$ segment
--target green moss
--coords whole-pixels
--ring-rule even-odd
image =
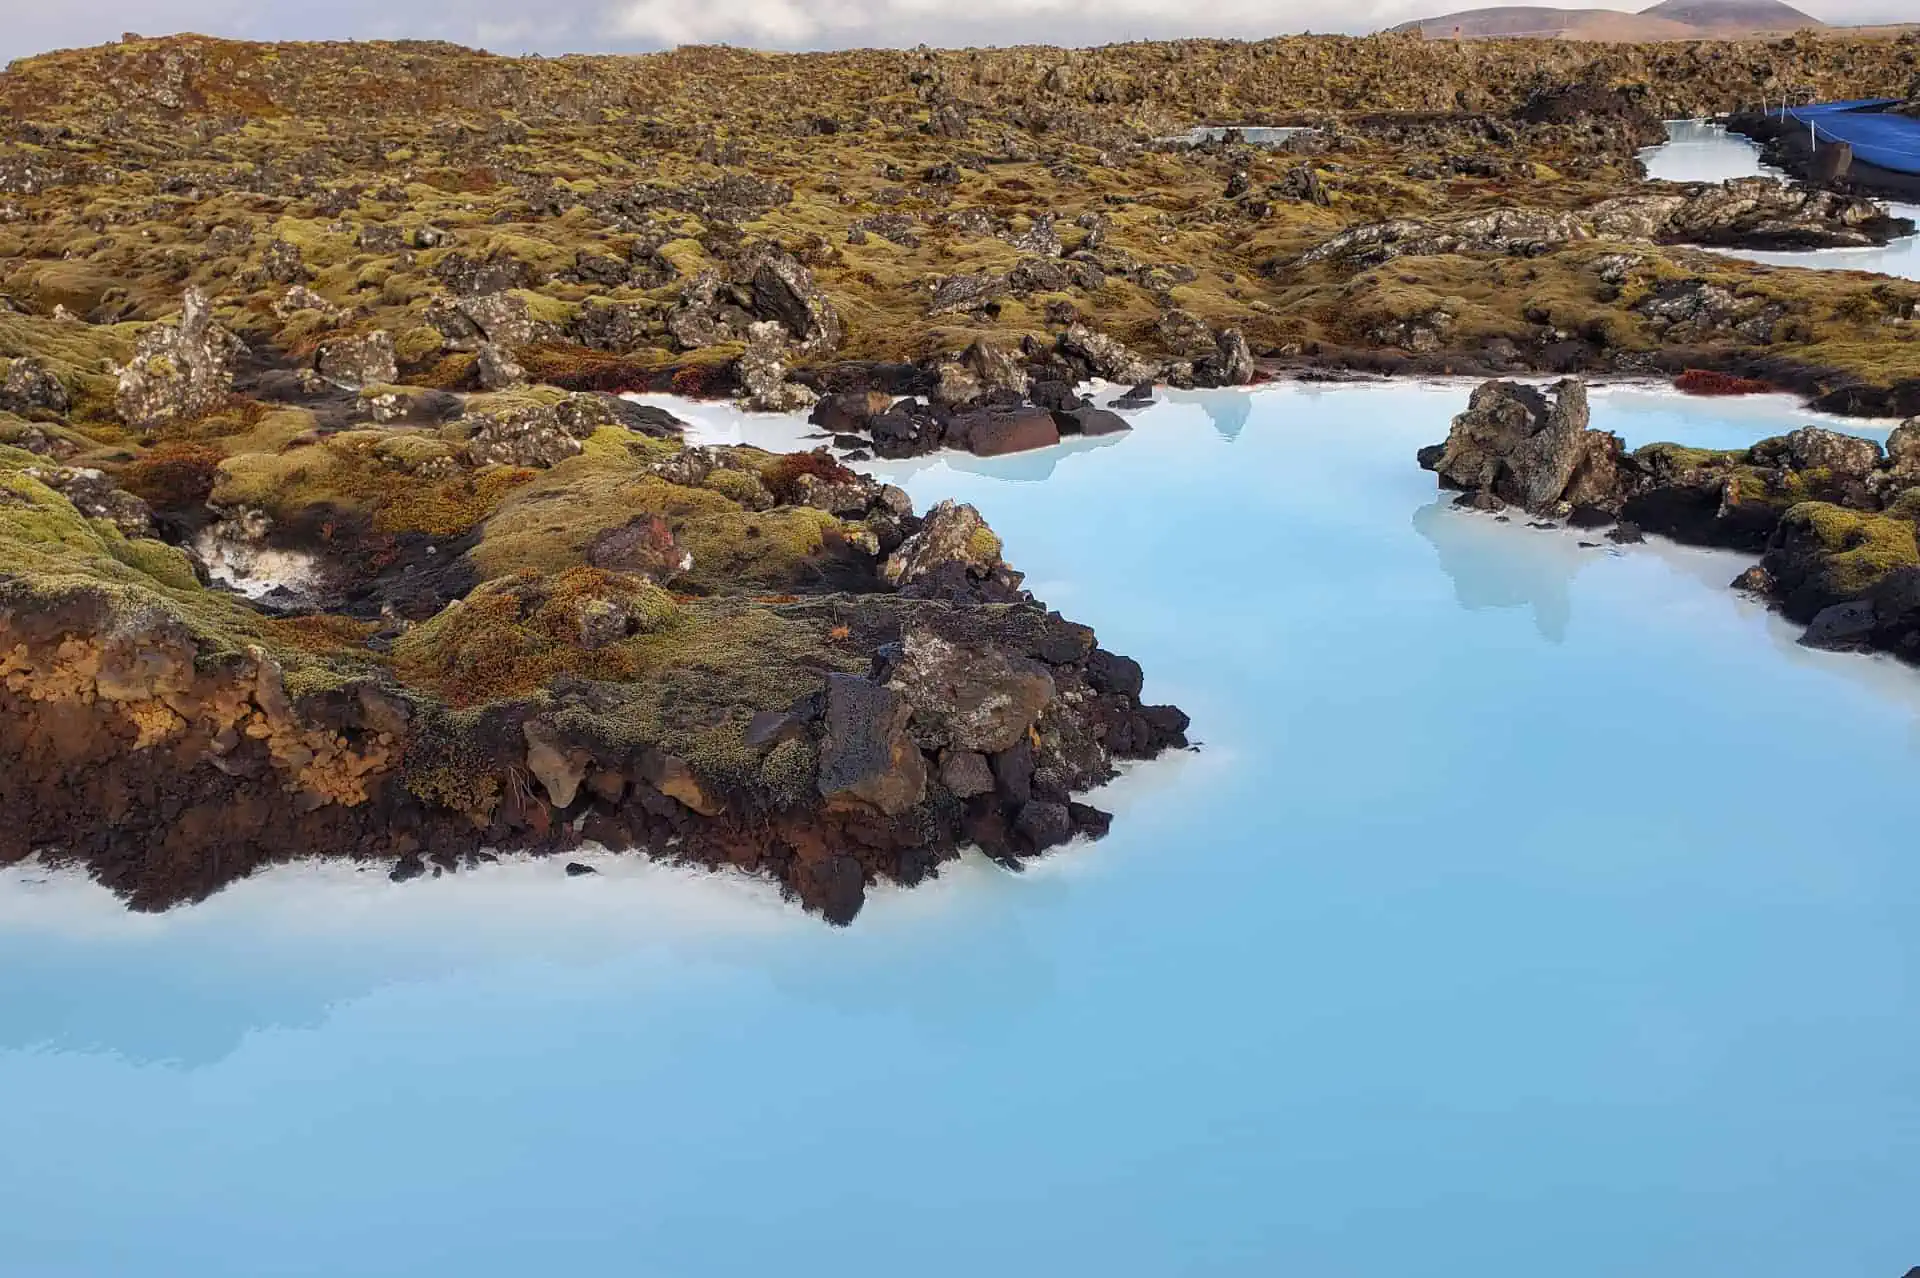
[[[429,325],[415,325],[405,329],[395,337],[396,358],[402,366],[415,366],[438,358],[444,348],[445,338],[437,329]]]
[[[1792,548],[1795,562],[1807,568],[1808,584],[1830,599],[1858,598],[1888,574],[1902,567],[1920,566],[1920,543],[1916,542],[1916,525],[1906,520],[1852,510],[1822,502],[1804,502],[1786,511],[1775,544]]]
[[[486,583],[402,637],[392,652],[397,667],[413,685],[429,688],[461,706],[533,694],[564,672],[605,680],[631,680],[646,672],[631,639],[588,642],[606,617],[616,618],[611,628],[630,636],[648,636],[671,630],[681,618],[674,598],[645,578],[581,566],[547,578],[528,573]]]
[[[586,547],[598,533],[624,525],[642,513],[667,518],[680,545],[693,555],[693,568],[676,584],[701,593],[762,590],[779,592],[810,588],[820,579],[824,556],[844,543],[842,522],[823,511],[791,507],[753,513],[713,489],[684,487],[645,472],[635,458],[611,459],[603,453],[570,458],[514,494],[488,523],[472,557],[486,578],[496,578],[522,572],[554,573],[583,562]]]
[[[1745,460],[1748,450],[1713,450],[1662,442],[1645,445],[1634,451],[1633,456],[1652,468],[1676,474],[1691,470],[1726,465]]]
[[[743,506],[763,504],[769,499],[766,487],[753,473],[747,471],[724,468],[713,471],[704,482],[704,486]]]

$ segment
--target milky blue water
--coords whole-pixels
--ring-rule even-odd
[[[1782,170],[1762,163],[1759,146],[1743,135],[1730,134],[1724,127],[1705,120],[1667,121],[1668,142],[1639,153],[1650,178],[1681,182],[1721,182],[1736,178],[1756,176],[1788,177]],[[1734,257],[1767,265],[1862,271],[1920,280],[1920,236],[1908,236],[1878,248],[1766,252],[1720,250]],[[1894,215],[1920,220],[1920,205],[1884,201]]]
[[[1412,461],[1466,399],[1463,385],[1175,395],[1119,437],[1003,460],[935,459],[884,467],[923,504],[947,495],[978,504],[1039,593],[1147,665],[1150,694],[1187,707],[1205,748],[1134,770],[1110,795],[1115,835],[1015,875],[969,861],[926,890],[880,894],[847,932],[790,912],[759,885],[604,860],[605,876],[569,881],[554,862],[400,885],[347,870],[277,872],[160,919],[123,916],[91,886],[35,869],[0,879],[0,1272],[46,1278],[620,1275],[1199,1275],[1895,1278],[1920,1260],[1920,876],[1909,796],[1920,755],[1920,675],[1879,660],[1806,652],[1767,614],[1724,588],[1743,560],[1655,545],[1619,552],[1449,509]],[[1746,441],[1807,420],[1780,398],[1728,404],[1614,389],[1595,394],[1597,420],[1634,440]],[[700,408],[705,437],[795,438],[805,428]]]

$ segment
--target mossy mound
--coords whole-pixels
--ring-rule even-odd
[[[1786,612],[1804,622],[1826,607],[1861,598],[1897,570],[1920,566],[1920,552],[1915,523],[1889,515],[1868,513],[1819,502],[1807,502],[1791,507],[1783,516],[1762,565],[1774,580]]]

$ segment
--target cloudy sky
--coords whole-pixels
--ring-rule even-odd
[[[109,41],[130,30],[149,36],[187,30],[240,38],[442,38],[504,52],[631,51],[691,42],[720,42],[769,48],[1050,43],[1074,45],[1181,35],[1262,36],[1302,30],[1362,32],[1415,17],[1470,6],[1475,0],[1157,0],[710,0],[338,0],[325,4],[285,0],[8,0],[17,11],[0,22],[0,62],[44,50]],[[1802,0],[1798,7],[1827,22],[1912,21],[1913,0]],[[1640,9],[1652,0],[1603,6]]]

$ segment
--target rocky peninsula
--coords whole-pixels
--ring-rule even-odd
[[[769,875],[833,921],[850,920],[874,881],[918,882],[966,843],[1011,862],[1105,827],[1078,798],[1128,760],[1184,744],[1185,715],[1143,703],[1143,671],[1031,597],[976,511],[947,503],[923,512],[833,455],[688,446],[673,415],[619,397],[649,389],[810,415],[843,458],[959,448],[990,456],[1126,427],[1084,384],[1215,386],[1350,372],[1689,374],[1792,389],[1840,413],[1920,412],[1919,284],[1745,264],[1703,248],[1876,245],[1913,228],[1868,199],[1760,180],[1721,187],[1647,182],[1635,157],[1670,115],[1727,109],[1786,81],[1838,95],[1906,86],[1914,42],[1834,39],[1691,45],[1452,44],[1391,37],[777,56],[705,47],[640,58],[511,59],[435,43],[262,45],[181,36],[44,55],[0,73],[0,750],[0,859],[67,858],[145,909],[199,898],[267,863],[315,855],[381,860],[401,878],[519,848],[558,853],[582,840]],[[1487,500],[1779,537],[1805,488],[1847,519],[1906,520],[1885,457],[1828,486],[1835,462],[1605,456],[1565,389],[1556,409],[1515,390],[1482,406],[1507,433],[1436,465]],[[1763,472],[1781,517],[1763,531],[1698,494]],[[1285,146],[1176,140],[1195,123],[1303,125]],[[1843,601],[1795,575],[1781,558],[1776,587],[1797,609]]]
[[[1422,451],[1418,459],[1445,487],[1461,490],[1456,503],[1504,518],[1509,508],[1543,526],[1560,520],[1628,544],[1654,533],[1687,544],[1735,549],[1764,556],[1732,584],[1767,601],[1807,628],[1801,642],[1823,648],[1887,651],[1915,663],[1920,657],[1920,417],[1896,426],[1884,448],[1875,441],[1810,425],[1739,450],[1705,450],[1658,442],[1628,452],[1617,435],[1590,429],[1586,386],[1571,378],[1544,390],[1501,380],[1479,387],[1443,442]]]

